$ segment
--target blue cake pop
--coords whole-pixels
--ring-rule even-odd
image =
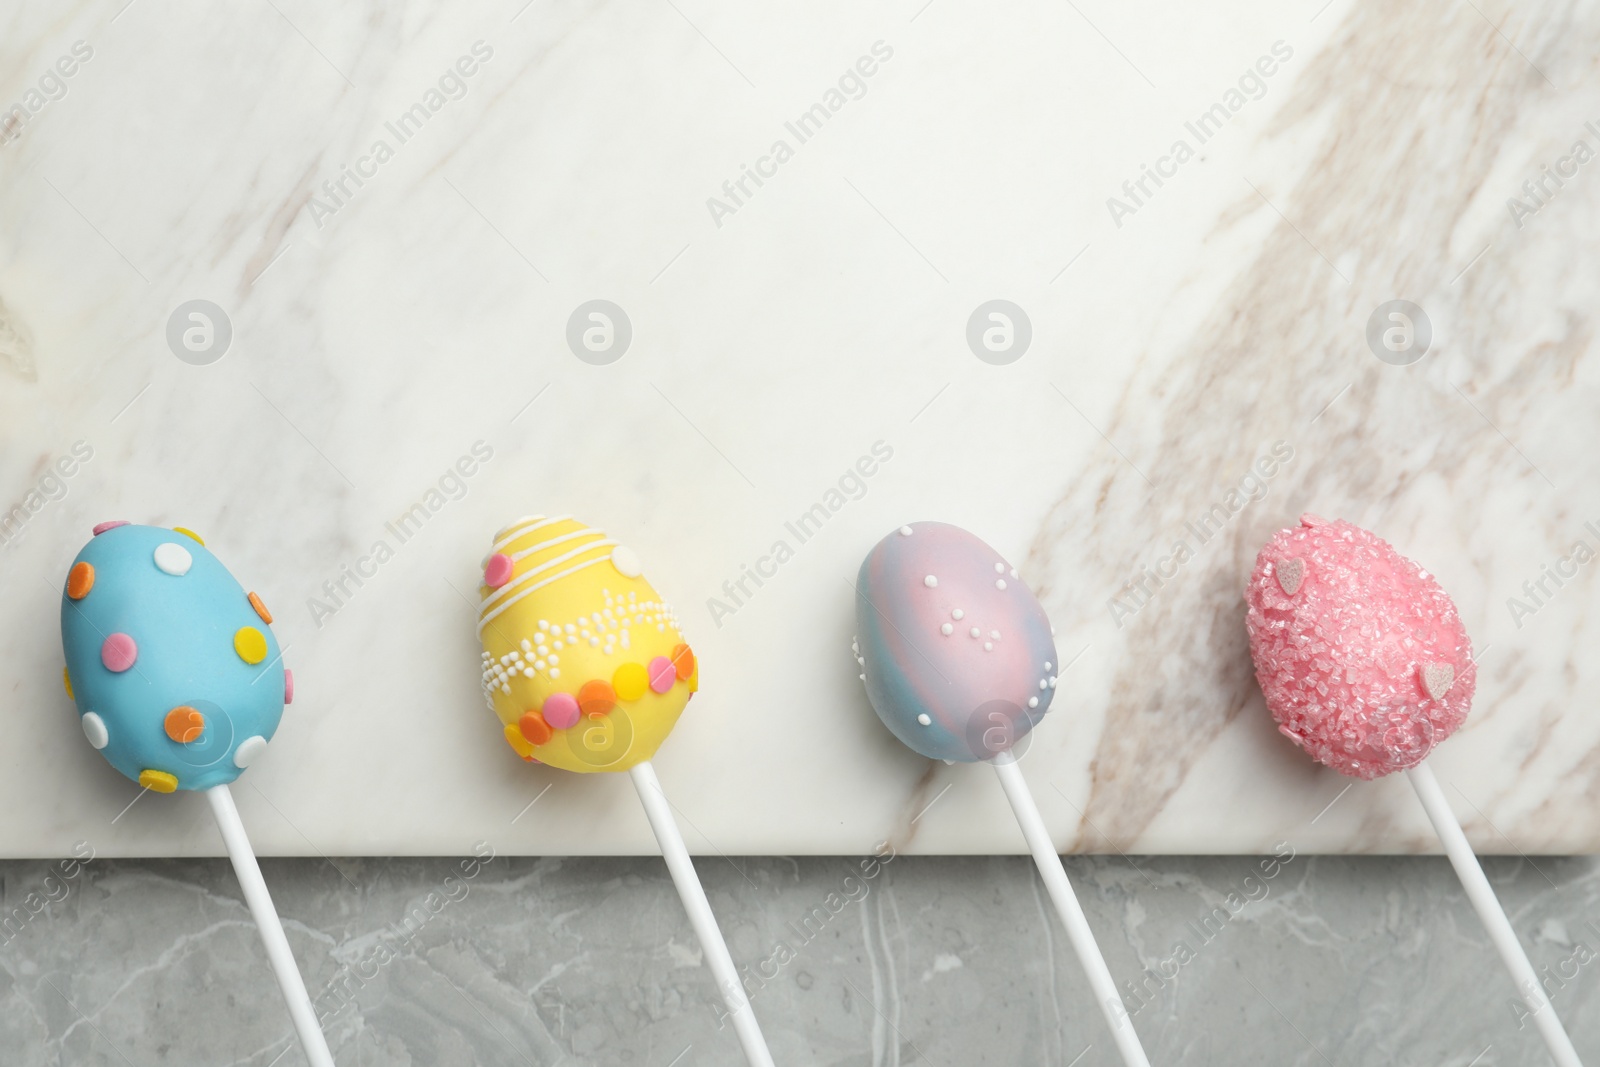
[[[153,791],[201,790],[232,781],[264,751],[293,695],[293,674],[284,668],[267,609],[257,594],[248,593],[191,530],[102,522],[74,561],[62,596],[61,622],[67,694],[74,699],[87,740],[122,774]]]

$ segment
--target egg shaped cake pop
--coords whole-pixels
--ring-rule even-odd
[[[1249,642],[1259,684],[1281,732],[1319,761],[1346,775],[1368,780],[1416,766],[1466,720],[1475,687],[1475,670],[1469,637],[1452,600],[1432,576],[1373,533],[1342,520],[1329,521],[1307,513],[1296,528],[1280,530],[1259,552],[1246,592]]]
[[[115,522],[100,524],[71,566],[60,605],[66,691],[76,704],[85,737],[121,773],[153,791],[200,790],[231,782],[265,750],[293,693],[293,675],[284,668],[265,604],[257,594],[248,592],[191,531]]]
[[[879,542],[863,561],[856,585],[857,636],[854,649],[870,701],[882,721],[903,743],[925,757],[964,762],[984,761],[1014,746],[1046,714],[1055,691],[1057,658],[1050,624],[1040,603],[1000,554],[977,537],[955,525],[921,521],[898,529]]]
[[[651,758],[698,687],[698,663],[681,633],[675,612],[643,577],[638,558],[631,550],[568,516],[523,518],[498,532],[484,564],[478,631],[483,648],[481,685],[487,702],[503,723],[506,740],[520,757],[578,772],[622,771]]]

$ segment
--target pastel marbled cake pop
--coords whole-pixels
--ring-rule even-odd
[[[266,749],[293,694],[293,675],[284,668],[267,609],[259,595],[247,592],[192,531],[114,522],[100,524],[74,561],[63,590],[60,614],[67,692],[75,702],[86,739],[120,772],[152,791],[201,790],[232,781]]]
[[[1248,584],[1246,624],[1258,681],[1281,732],[1319,761],[1348,776],[1371,779],[1417,766],[1467,719],[1475,687],[1475,669],[1469,637],[1453,601],[1432,576],[1377,535],[1343,520],[1329,521],[1307,513],[1297,527],[1281,530],[1260,550]]]
[[[644,578],[636,554],[603,533],[566,516],[521,518],[498,532],[483,565],[478,632],[483,647],[481,683],[486,702],[502,721],[506,740],[519,756],[577,772],[622,771],[651,758],[700,684],[697,661],[681,633],[675,612]]]
[[[1057,657],[1050,625],[1041,604],[999,553],[971,533],[943,522],[921,522],[903,526],[880,541],[863,561],[857,581],[855,652],[871,703],[886,726],[907,746],[929,758],[968,762],[990,759],[1023,738],[1047,711],[1055,693]]]

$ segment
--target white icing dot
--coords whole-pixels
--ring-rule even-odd
[[[1009,573],[1012,578],[1014,579],[1018,578],[1018,574],[1016,569],[1012,568]]]
[[[917,716],[917,720],[920,725],[925,726],[931,725],[931,717],[925,713],[922,713]]]
[[[981,637],[981,632],[979,628],[974,627],[969,631],[971,637],[976,638]]]
[[[109,743],[109,735],[108,730],[102,718],[94,712],[88,712],[81,718],[81,725],[87,739],[93,748],[97,750],[103,749]]]
[[[552,643],[552,647],[557,650],[564,648],[564,643],[559,638]]]
[[[909,525],[900,527],[899,531],[902,536],[908,536],[912,535],[913,531]]]
[[[1038,683],[1038,687],[1040,690],[1044,690],[1048,687],[1045,679],[1040,679]]]
[[[590,637],[589,644],[593,647],[599,647],[601,643],[599,637]]]
[[[995,585],[998,590],[1002,590],[1006,589],[1006,582],[1002,579],[996,579]]]
[[[535,670],[532,666],[524,668],[522,673],[525,678],[532,679],[535,677]]]
[[[1053,689],[1055,688],[1057,683],[1057,679],[1055,676],[1051,676],[1048,681],[1049,687]]]
[[[533,651],[533,647],[532,642],[528,639],[525,638],[520,641],[520,647],[523,652],[529,652]]]
[[[554,679],[559,678],[560,674],[559,668],[552,667],[549,672],[551,678]]]
[[[940,629],[943,635],[948,636],[953,633],[954,627],[949,623],[944,623]]]
[[[237,748],[233,757],[234,765],[242,769],[249,767],[261,754],[267,748],[267,742],[264,737],[257,735],[245,739]]]
[[[964,610],[960,608],[957,608],[952,611],[952,618],[958,621],[964,618]]]
[[[575,624],[569,623],[562,627],[567,635],[574,635],[576,632]]]
[[[538,628],[542,631],[549,631],[549,624],[547,620],[541,619],[538,622]]]
[[[1002,636],[998,630],[990,630],[990,637],[995,640],[999,640]]]
[[[984,642],[984,649],[987,653],[987,651],[992,651],[994,646],[992,642]]]
[[[1043,665],[1044,669],[1048,672],[1052,667],[1052,663],[1049,661],[1045,661]]]
[[[546,660],[542,659],[538,659],[534,665],[535,669],[540,671],[545,670],[548,665]]]
[[[1028,703],[1028,708],[1037,708],[1039,703],[1038,697],[1034,696],[1029,698]]]
[[[631,550],[618,544],[613,550],[611,557],[611,561],[616,570],[624,576],[630,578],[638,578],[642,572],[641,564],[636,554]]]
[[[1000,573],[1003,574],[1005,570],[1004,564],[1000,562],[996,562],[994,566],[996,573]]]
[[[552,665],[559,664],[560,661],[558,656],[552,653],[548,658],[548,662]]]
[[[177,543],[167,542],[157,546],[152,554],[156,567],[166,574],[174,576],[184,576],[192,566],[193,559],[189,551]]]
[[[931,588],[937,587],[938,583],[937,577],[931,574],[924,577],[924,586]]]

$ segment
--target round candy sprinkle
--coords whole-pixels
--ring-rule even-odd
[[[532,757],[533,747],[523,736],[517,724],[506,724],[503,731],[507,742],[522,759],[535,762]]]
[[[683,642],[674,647],[672,654],[672,660],[679,680],[686,680],[694,673],[697,663],[695,656],[689,646]]]
[[[92,535],[98,536],[110,530],[123,526],[129,525],[128,520],[112,520],[96,524],[92,529]]]
[[[612,682],[614,690],[619,699],[627,701],[636,700],[643,696],[649,685],[649,678],[644,667],[639,664],[630,662],[622,665],[614,672]]]
[[[158,569],[169,575],[182,577],[189,571],[193,562],[192,555],[182,546],[173,542],[167,542],[157,546],[153,553],[153,560]]]
[[[671,660],[662,656],[657,656],[652,659],[648,665],[649,683],[651,689],[658,694],[663,694],[670,690],[676,679],[676,673]]]
[[[101,648],[101,659],[104,666],[114,673],[121,673],[132,667],[136,661],[138,653],[137,645],[133,638],[125,633],[117,632],[107,637]]]
[[[233,761],[236,767],[244,769],[250,766],[267,748],[267,742],[264,737],[256,735],[245,739],[235,750]]]
[[[254,627],[246,626],[236,631],[233,642],[235,650],[242,660],[252,665],[258,664],[265,659],[268,648],[264,635]]]
[[[185,535],[204,547],[205,542],[202,537],[190,529],[183,527],[172,527],[173,531]]]
[[[553,728],[566,729],[578,724],[580,715],[580,702],[570,694],[563,692],[552,693],[545,701],[542,708],[543,720]]]
[[[109,743],[109,732],[102,718],[94,712],[89,712],[81,717],[81,726],[87,739],[93,748],[97,750],[103,749]]]
[[[143,788],[157,792],[170,793],[176,790],[178,782],[175,776],[169,773],[147,768],[140,773],[138,781]]]
[[[189,706],[178,706],[168,712],[164,721],[164,728],[168,737],[181,744],[189,744],[199,739],[204,734],[205,720],[203,714],[198,710]]]
[[[69,573],[67,593],[71,600],[80,600],[87,596],[92,589],[95,578],[94,566],[86,561],[81,561],[74,565]]]
[[[511,557],[503,553],[496,553],[490,556],[485,567],[484,584],[491,588],[499,588],[507,583],[512,576],[513,564]]]
[[[288,705],[293,703],[295,689],[294,678],[292,670],[285,668],[285,684],[284,703]]]
[[[582,714],[591,717],[597,717],[607,714],[616,706],[616,695],[611,685],[605,681],[596,679],[585,683],[579,690],[577,697],[577,703]]]
[[[63,682],[66,693],[70,699],[75,699],[72,687],[69,668],[63,666]]]
[[[642,573],[642,565],[636,554],[631,550],[619,544],[612,551],[611,560],[614,567],[623,577],[638,578]]]
[[[523,736],[533,745],[542,745],[548,742],[553,735],[553,731],[539,711],[528,711],[519,720],[518,727]]]
[[[256,613],[261,620],[269,625],[273,622],[273,618],[271,614],[260,597],[254,592],[250,592],[248,595],[249,602]]]

